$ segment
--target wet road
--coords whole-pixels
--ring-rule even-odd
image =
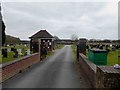
[[[55,52],[55,54],[51,56],[51,57],[44,61],[35,65],[34,65],[29,69],[20,74],[19,74],[12,78],[8,80],[2,84],[3,88],[87,88],[87,87],[89,88],[90,86],[83,77],[81,73],[77,70],[76,65],[74,58],[74,57],[71,46],[67,45],[66,46],[59,50]]]

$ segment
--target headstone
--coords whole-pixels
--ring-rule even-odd
[[[116,48],[112,47],[112,51],[116,51]]]
[[[109,54],[110,51],[111,50],[107,48],[106,50]]]
[[[11,52],[11,49],[9,48],[8,47],[7,52]]]
[[[14,53],[13,57],[16,58],[18,58],[18,53],[17,49],[14,49]]]
[[[30,55],[30,49],[27,50],[27,55]]]
[[[99,49],[103,49],[103,47],[104,46],[100,45]]]
[[[89,45],[88,46],[87,44],[86,49],[89,49]]]
[[[14,51],[14,48],[11,48],[11,51]]]
[[[22,56],[23,55],[21,51],[21,49],[17,49],[18,53],[18,55]]]
[[[7,44],[7,47],[9,47],[9,44]]]
[[[112,44],[110,44],[110,47],[112,47]]]
[[[2,52],[3,58],[7,58],[8,57],[7,50],[8,49],[2,49]]]

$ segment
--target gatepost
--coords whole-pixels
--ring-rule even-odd
[[[41,61],[41,39],[38,39],[38,44],[39,48],[38,52],[39,50],[39,56]]]
[[[80,40],[79,38],[79,51],[78,52],[83,54],[86,55],[86,44],[87,40],[85,38],[81,38]]]

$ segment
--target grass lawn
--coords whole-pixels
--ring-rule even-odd
[[[55,49],[60,49],[65,46],[61,44],[57,44],[55,47]]]
[[[77,59],[77,46],[75,45],[73,45],[71,46],[74,54],[75,61],[78,62]]]
[[[64,47],[65,46],[61,44],[57,44],[59,45],[56,45],[55,50],[58,49],[60,49]],[[54,51],[50,51],[50,53],[49,51],[46,57],[48,57],[54,54]]]
[[[108,53],[107,62],[108,67],[109,66],[113,65],[118,64],[118,52],[120,52],[120,49],[115,51],[111,51]],[[75,45],[72,45],[73,52],[76,59],[77,60],[76,54],[78,53],[76,53],[77,51],[76,52],[77,48]],[[88,58],[88,50],[86,50],[86,55]],[[120,62],[119,61],[119,63],[120,63]]]
[[[53,56],[53,53],[55,52],[52,51],[48,52],[46,58],[50,57],[52,54]]]
[[[24,56],[18,56],[18,58],[13,58],[14,52],[8,52],[8,57],[7,58],[3,58],[0,60],[0,63],[5,63],[6,62],[15,60]],[[22,52],[23,55],[27,52],[25,51],[29,49],[29,47],[26,47],[22,45],[17,45],[13,48],[17,49],[23,49],[24,47],[24,50]],[[10,47],[2,47],[3,49],[8,48],[6,49],[11,48],[13,47],[8,46]],[[2,55],[0,56],[2,57]]]
[[[46,56],[47,57],[42,56],[44,57],[42,58],[47,58],[53,55],[54,53],[54,51],[49,51]],[[55,51],[56,49],[60,49],[65,45],[59,44],[57,46],[56,44]]]
[[[106,64],[111,65],[119,64],[118,63],[118,49],[117,51],[113,51],[109,52],[108,57],[108,63]]]

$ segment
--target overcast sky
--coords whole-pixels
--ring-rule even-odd
[[[2,9],[3,19],[5,23],[6,27],[6,33],[13,36],[18,37],[21,39],[28,40],[29,38],[27,37],[29,37],[40,30],[46,29],[49,32],[54,36],[55,35],[59,37],[60,38],[67,38],[65,39],[71,38],[71,35],[75,34],[80,38],[84,37],[88,39],[118,39],[118,3],[108,2],[6,2],[2,3]]]

